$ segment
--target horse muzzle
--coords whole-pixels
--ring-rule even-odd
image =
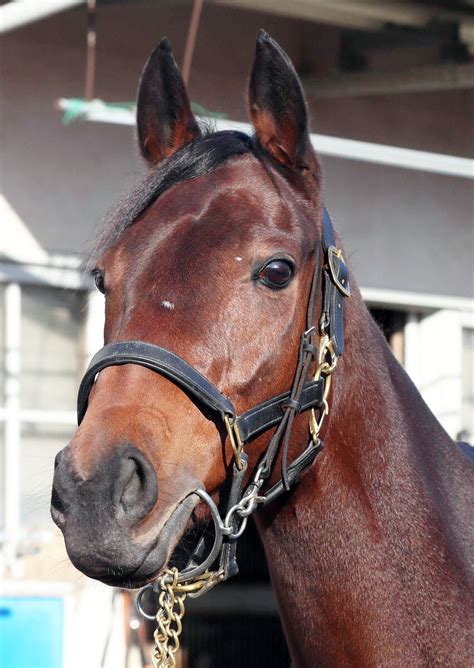
[[[181,483],[179,495],[172,505],[167,506],[159,502],[158,485],[154,469],[144,454],[132,445],[117,446],[108,458],[104,460],[90,479],[84,480],[75,472],[68,448],[61,452],[56,461],[51,504],[52,518],[63,533],[68,554],[73,564],[86,575],[111,585],[133,587],[140,586],[155,577],[167,562],[177,542],[184,532],[199,498],[193,492],[200,485],[194,480]]]

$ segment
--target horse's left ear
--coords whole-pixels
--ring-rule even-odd
[[[281,48],[263,29],[257,39],[256,52],[249,85],[249,113],[260,144],[274,159],[288,167],[300,169],[307,167],[311,155],[314,156],[309,137],[307,108],[302,87],[297,74],[288,56]]]
[[[168,38],[164,38],[150,56],[143,71],[139,87],[137,103],[137,124],[139,147],[144,158],[154,164],[173,154],[182,147],[200,136],[200,130],[192,111],[183,79],[175,61]]]

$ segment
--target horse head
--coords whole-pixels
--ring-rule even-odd
[[[149,58],[143,72],[138,93],[137,122],[139,148],[149,167],[144,179],[107,220],[98,240],[93,272],[98,289],[105,294],[105,344],[138,341],[154,345],[181,357],[232,402],[239,414],[291,387],[312,281],[321,226],[320,170],[309,139],[307,108],[299,79],[285,52],[263,31],[258,37],[248,93],[250,118],[256,134],[252,137],[234,131],[214,132],[201,128],[192,113],[188,96],[167,40],[163,40]],[[52,517],[63,532],[70,560],[87,575],[112,585],[139,586],[153,579],[162,571],[185,530],[205,513],[193,491],[204,488],[218,502],[234,458],[222,417],[181,384],[142,365],[124,363],[101,369],[87,398],[87,410],[70,444],[57,456],[52,501]],[[254,470],[270,439],[267,431],[256,438],[249,449],[248,476]],[[295,416],[296,431],[308,431],[308,416]]]

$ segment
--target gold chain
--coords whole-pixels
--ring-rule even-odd
[[[222,580],[224,575],[222,571],[212,572],[207,571],[193,579],[182,582],[178,582],[179,571],[174,567],[165,571],[160,579],[159,584],[161,591],[159,597],[159,606],[156,617],[157,627],[154,634],[155,646],[152,658],[153,668],[176,668],[176,654],[180,648],[180,642],[179,637],[182,630],[182,619],[185,613],[185,607],[184,602],[188,593],[195,593],[200,590],[206,591]]]
[[[159,608],[156,617],[158,627],[154,633],[155,647],[152,658],[153,668],[174,668],[176,664],[176,654],[180,647],[179,636],[182,630],[182,618],[185,612],[184,603],[187,593],[177,593],[178,579],[178,571],[176,567],[165,571],[160,581]]]
[[[311,415],[309,425],[314,444],[317,444],[319,440],[319,434],[325,418],[329,413],[329,407],[328,400],[331,384],[331,380],[332,374],[337,364],[337,357],[328,335],[324,334],[320,342],[318,360],[318,366],[314,375],[313,380],[318,380],[321,376],[325,376],[325,385],[321,411],[319,420],[316,418],[315,409],[311,409]]]

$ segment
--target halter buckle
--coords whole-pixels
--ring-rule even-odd
[[[328,259],[328,263],[332,279],[337,288],[344,296],[349,297],[350,295],[350,289],[347,274],[347,267],[341,249],[338,249],[334,246],[330,246],[327,251]],[[341,262],[344,267],[343,275],[340,279],[338,270],[337,262]]]
[[[227,413],[224,416],[224,422],[229,438],[230,443],[232,448],[236,465],[239,470],[243,470],[244,466],[241,456],[243,450],[244,444],[241,438],[236,419],[230,417]]]

